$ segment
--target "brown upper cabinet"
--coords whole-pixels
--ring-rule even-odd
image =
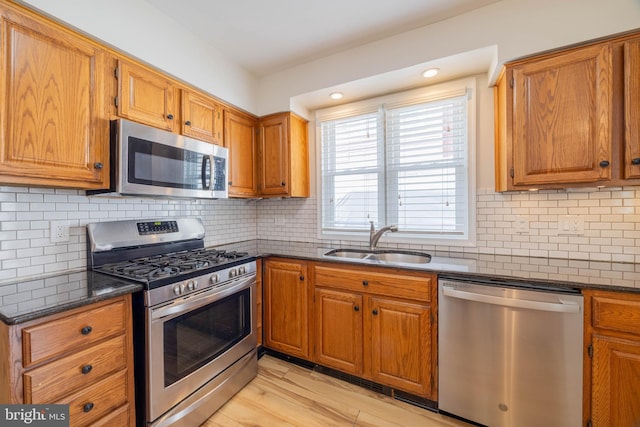
[[[215,102],[210,98],[189,90],[182,90],[182,123],[181,134],[216,144],[223,145],[223,114],[221,105]]]
[[[629,35],[515,61],[506,65],[495,87],[496,125],[496,190],[501,191],[633,184],[625,179],[640,177],[640,143],[638,139],[638,107],[640,92],[638,78],[640,55],[639,44],[640,36]]]
[[[256,171],[257,163],[257,149],[255,138],[257,123],[256,119],[247,115],[231,110],[224,110],[224,129],[225,135],[224,139],[225,145],[229,151],[229,197],[249,198],[257,197],[258,193],[257,175]]]
[[[211,97],[207,96],[202,93],[181,87],[178,83],[161,74],[142,66],[134,64],[124,60],[119,60],[117,74],[118,82],[118,97],[117,101],[118,115],[128,119],[172,132],[178,132],[184,135],[215,144],[223,145],[223,121],[222,106]]]
[[[97,44],[27,10],[3,1],[0,5],[0,43],[0,146],[0,182],[10,184],[49,186],[86,189],[103,188],[109,183],[108,116],[108,104],[105,98],[106,52]]]
[[[117,74],[118,82],[118,97],[117,101],[118,115],[125,118],[171,132],[179,131],[177,124],[179,119],[178,114],[177,102],[179,95],[178,90],[172,81],[160,74],[138,65],[133,64],[126,61],[119,60]]]
[[[260,195],[264,197],[309,197],[310,190],[309,179],[307,121],[290,112],[285,112],[262,117],[259,123],[259,153]]]

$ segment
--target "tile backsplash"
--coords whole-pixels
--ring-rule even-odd
[[[83,191],[16,187],[0,187],[0,282],[12,281],[17,278],[33,277],[86,268],[86,236],[85,225],[94,222],[128,219],[147,219],[171,217],[200,217],[206,226],[206,246],[256,239],[256,202],[241,200],[177,200],[125,197],[86,196]],[[70,227],[69,242],[55,243],[50,242],[50,224],[51,220],[67,220]]]
[[[86,236],[84,227],[87,223],[122,219],[159,218],[181,216],[201,218],[206,226],[206,246],[260,238],[283,241],[314,242],[324,246],[344,245],[350,242],[317,240],[317,199],[225,200],[179,200],[86,196],[83,191],[16,187],[0,187],[0,282],[80,269],[86,267]],[[640,187],[606,189],[556,190],[501,194],[488,189],[477,191],[477,246],[460,248],[443,246],[386,244],[383,237],[380,247],[409,247],[414,249],[585,260],[640,263]],[[70,240],[63,243],[50,243],[49,226],[51,220],[67,220],[70,227]],[[583,230],[577,235],[569,235],[558,227],[559,222],[567,221],[569,216],[580,219]]]

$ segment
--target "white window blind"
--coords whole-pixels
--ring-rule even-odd
[[[321,233],[358,232],[368,231],[370,220],[378,227],[397,223],[399,230],[397,234],[440,239],[468,239],[470,230],[469,121],[469,100],[464,90],[437,97],[432,100],[408,99],[378,105],[378,111],[333,117],[319,118],[321,139]]]

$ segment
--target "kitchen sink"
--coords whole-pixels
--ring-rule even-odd
[[[429,263],[431,259],[431,255],[426,253],[412,251],[392,250],[376,250],[372,251],[359,249],[335,249],[324,253],[324,256],[369,261],[373,263],[387,263],[392,264],[396,263],[405,264],[425,264]]]

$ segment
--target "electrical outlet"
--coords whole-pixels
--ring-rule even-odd
[[[584,219],[579,215],[565,215],[558,218],[558,235],[577,235],[579,236],[584,235]]]
[[[276,215],[274,221],[275,225],[280,226],[284,226],[285,224],[285,220],[284,216],[280,215]]]
[[[529,221],[526,217],[518,216],[517,215],[515,223],[516,231],[516,232],[520,234],[528,234],[529,232]]]
[[[69,242],[69,226],[67,221],[50,221],[50,240],[52,243],[65,242]]]

